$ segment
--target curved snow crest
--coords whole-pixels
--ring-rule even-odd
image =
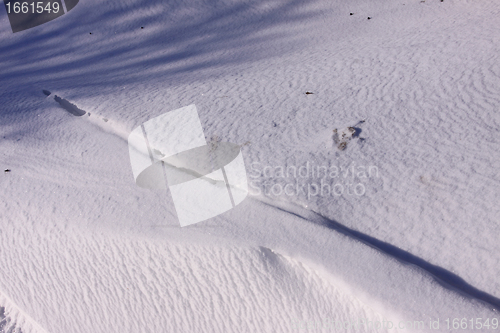
[[[336,231],[375,249],[388,256],[395,259],[404,264],[408,265],[412,265],[430,275],[441,285],[445,288],[455,291],[468,297],[476,299],[482,302],[494,311],[500,310],[500,299],[479,289],[468,283],[459,276],[441,267],[435,265],[422,259],[391,244],[387,243],[351,228],[349,228],[338,222],[324,216],[310,208],[306,205],[283,200],[269,200],[257,197],[258,200],[264,203],[282,211],[302,218],[310,222],[315,223]]]
[[[49,333],[42,327],[25,312],[20,309],[7,297],[0,291],[0,332],[23,333]]]
[[[16,273],[16,277],[27,282],[36,280],[31,302],[25,304],[31,314],[43,306],[43,313],[52,315],[42,318],[43,324],[50,333],[67,332],[278,332],[289,332],[305,325],[317,325],[323,321],[348,322],[356,318],[383,322],[382,316],[314,270],[294,259],[283,256],[268,248],[263,247],[207,246],[207,244],[187,246],[182,242],[164,242],[107,237],[72,237],[61,234],[49,247],[25,249],[26,262],[37,263],[23,268],[18,263],[6,262],[6,267]],[[47,332],[32,324],[33,329],[25,332]],[[10,291],[22,298],[23,289]],[[24,327],[32,321],[20,321]],[[370,330],[361,328],[355,331],[366,332]]]

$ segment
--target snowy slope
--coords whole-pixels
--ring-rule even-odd
[[[63,17],[28,31],[12,34],[5,13],[0,15],[0,80],[1,168],[13,170],[1,176],[0,307],[25,332],[289,332],[315,322],[356,320],[426,322],[439,319],[443,332],[446,318],[499,318],[500,300],[499,263],[500,135],[499,5],[491,0],[479,2],[461,0],[429,1],[217,1],[135,1],[109,2],[87,0]],[[242,148],[252,194],[236,209],[202,223],[180,229],[169,193],[138,188],[133,181],[126,138],[132,129],[159,114],[195,103],[207,138],[247,145]],[[313,194],[322,181],[365,191],[360,195],[344,192],[340,195]],[[336,174],[281,175],[278,171],[309,166],[338,170]],[[54,94],[70,101],[88,113],[76,118],[54,101]],[[340,151],[332,130],[346,131],[349,126],[357,130]],[[371,168],[378,171],[363,178],[359,171]],[[291,192],[278,191],[291,183]],[[359,326],[356,331],[374,331]]]

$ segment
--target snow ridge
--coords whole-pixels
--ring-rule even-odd
[[[265,204],[287,213],[292,214],[313,223],[319,224],[363,243],[405,264],[413,265],[421,269],[432,276],[438,283],[444,287],[455,291],[465,296],[477,299],[487,304],[490,309],[496,311],[500,311],[500,299],[490,294],[476,288],[468,283],[459,276],[441,267],[426,261],[421,258],[399,248],[398,247],[348,227],[332,219],[326,217],[310,209],[288,202],[285,205],[281,204],[277,204],[277,201],[270,203],[262,201]]]

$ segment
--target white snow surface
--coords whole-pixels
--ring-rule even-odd
[[[459,332],[478,331],[469,320],[500,318],[500,129],[500,3],[493,0],[397,0],[185,1],[134,0],[112,1],[82,0],[70,13],[48,23],[13,35],[4,9],[0,9],[0,168],[12,170],[0,175],[0,309],[0,331],[15,327],[23,332],[254,332],[335,331],[327,324],[362,320],[381,323],[391,321],[395,328],[351,327],[347,331],[372,332],[448,331],[445,319],[467,318],[468,325]],[[180,228],[169,192],[136,187],[128,154],[127,135],[135,128],[158,115],[195,103],[207,141],[226,141],[241,144],[250,186],[250,196],[234,209],[204,222]],[[343,151],[336,147],[333,129],[356,128]],[[53,100],[57,94],[88,113],[81,117],[73,116]],[[321,180],[344,189],[341,195],[320,193]],[[432,330],[428,322],[440,319],[440,329]],[[422,329],[410,328],[415,321],[424,321]]]

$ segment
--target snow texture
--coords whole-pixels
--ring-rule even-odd
[[[87,0],[56,20],[13,34],[5,12],[0,9],[0,168],[7,171],[0,178],[0,329],[27,333],[132,332],[263,332],[334,331],[320,325],[357,321],[404,323],[405,328],[380,328],[377,332],[431,331],[430,322],[440,320],[439,331],[447,331],[445,319],[500,318],[500,153],[500,32],[498,28],[500,4],[493,0],[433,0],[271,1],[137,0],[109,1]],[[248,177],[249,196],[236,207],[207,221],[180,228],[169,189],[153,190],[136,186],[129,155],[128,138],[132,130],[161,114],[195,104],[207,143],[231,142],[240,146]],[[407,326],[417,320],[426,324],[422,330]],[[372,332],[376,329],[361,325],[351,331]],[[459,332],[481,331],[469,326]]]

